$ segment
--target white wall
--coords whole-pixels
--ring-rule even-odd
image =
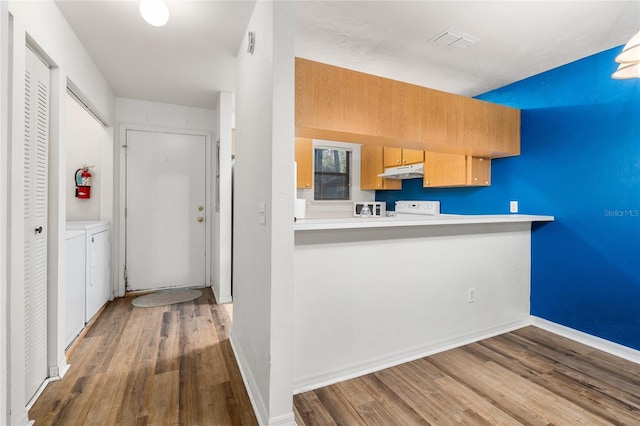
[[[65,193],[65,176],[66,86],[70,81],[104,119],[111,123],[114,116],[114,97],[107,83],[55,5],[53,1],[33,2],[8,2],[8,9],[12,17],[12,52],[7,61],[14,80],[10,82],[11,92],[10,155],[12,184],[8,224],[11,230],[11,248],[5,255],[10,266],[10,278],[9,321],[3,323],[11,343],[7,348],[10,387],[8,409],[10,413],[9,424],[26,424],[27,418],[26,403],[24,393],[24,303],[24,265],[23,248],[24,222],[22,218],[23,191],[21,181],[24,132],[24,82],[22,78],[25,72],[24,52],[26,41],[35,48],[52,67],[51,76],[51,100],[49,190],[48,247],[48,354],[49,372],[51,376],[62,375],[67,366],[64,354],[64,334],[62,329],[64,322],[64,243],[66,198]]]
[[[65,180],[66,202],[66,221],[111,220],[113,208],[113,127],[106,128],[71,96],[67,93],[66,128],[66,165]],[[80,199],[75,197],[75,181],[74,176],[77,169],[81,168],[85,164],[95,167],[90,169],[92,176],[91,199]],[[101,206],[108,206],[102,211]]]
[[[113,228],[114,232],[112,259],[119,259],[114,264],[113,274],[116,278],[117,286],[116,296],[123,296],[125,292],[124,274],[125,234],[124,208],[125,204],[124,159],[125,128],[144,130],[153,129],[153,130],[194,132],[207,135],[207,156],[210,160],[207,169],[207,208],[210,213],[213,195],[211,181],[211,175],[213,168],[211,138],[217,134],[218,122],[218,117],[215,110],[123,98],[116,98],[116,104],[117,140],[115,144],[114,165],[114,188],[118,188],[118,198]],[[207,277],[211,277],[211,263],[207,263]],[[207,243],[210,247],[212,239],[207,235]],[[207,231],[211,232],[212,227],[207,221]],[[209,213],[206,217],[212,217]]]
[[[294,386],[297,393],[371,372],[526,325],[529,319],[530,275],[530,222],[497,224],[437,225],[417,227],[306,231],[295,231],[295,281]],[[468,303],[469,288],[474,288],[475,302]]]
[[[361,145],[357,144],[335,141],[319,140],[313,139],[313,148],[320,147],[332,147],[346,149],[352,151],[351,162],[351,201],[314,201],[314,189],[297,189],[297,198],[306,200],[306,207],[305,218],[351,217],[353,212],[353,201],[375,201],[375,191],[360,190],[361,164]]]
[[[219,173],[219,192],[218,197],[219,207],[216,211],[214,200],[214,208],[212,212],[213,221],[212,254],[212,287],[218,303],[228,303],[232,301],[231,289],[232,251],[231,253],[232,235],[232,141],[233,117],[232,110],[233,94],[228,92],[220,92],[217,111],[219,125],[213,142],[214,152],[214,163],[216,162],[215,153],[216,140],[220,143],[219,156],[219,170],[213,169],[212,178],[212,185],[215,198],[216,184],[216,173]]]
[[[216,127],[217,119],[215,110],[162,103],[123,98],[116,98],[116,104],[117,122],[119,125],[126,124],[135,124],[176,129],[205,130],[213,132]]]
[[[53,1],[46,0],[42,1],[9,1],[9,10],[17,19],[24,20],[29,35],[43,50],[54,61],[56,66],[64,69],[65,75],[82,94],[91,105],[103,118],[106,122],[111,124],[115,121],[114,98],[113,92],[77,37],[55,5]]]
[[[292,409],[292,376],[293,248],[294,150],[294,2],[257,1],[248,29],[256,33],[256,47],[253,55],[246,52],[247,36],[239,49],[236,107],[236,157],[234,169],[234,238],[233,267],[234,319],[231,335],[231,342],[260,424],[278,425],[295,424]],[[258,210],[260,202],[266,204],[266,225],[258,222]]]

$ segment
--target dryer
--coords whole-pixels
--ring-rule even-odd
[[[84,320],[85,324],[89,322],[102,307],[106,302],[113,299],[113,292],[111,283],[110,264],[110,226],[108,222],[104,221],[79,221],[75,222],[67,222],[66,227],[67,230],[80,230],[85,232],[85,289],[84,312]]]

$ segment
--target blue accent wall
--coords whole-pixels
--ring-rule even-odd
[[[534,224],[532,238],[531,314],[635,349],[640,351],[640,80],[614,80],[609,77],[616,68],[614,58],[621,51],[618,47],[563,66],[482,95],[480,99],[521,108],[521,156],[492,160],[492,186],[483,188],[424,189],[420,179],[403,181],[402,191],[376,191],[376,200],[387,201],[390,209],[396,200],[441,200],[441,212],[468,214],[508,214],[510,200],[518,200],[520,213],[555,215],[554,223]]]

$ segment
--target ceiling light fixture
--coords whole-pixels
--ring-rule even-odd
[[[162,0],[141,0],[140,2],[139,9],[140,13],[146,22],[153,26],[159,27],[163,26],[168,22],[169,16],[169,12],[167,4]]]
[[[612,78],[617,79],[623,79],[640,78],[640,31],[634,35],[624,47],[621,53],[614,60],[620,64],[617,70],[612,74]]]

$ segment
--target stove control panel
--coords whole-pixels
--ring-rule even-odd
[[[430,215],[440,215],[440,201],[396,201],[395,206],[395,210],[396,214],[407,214]]]

